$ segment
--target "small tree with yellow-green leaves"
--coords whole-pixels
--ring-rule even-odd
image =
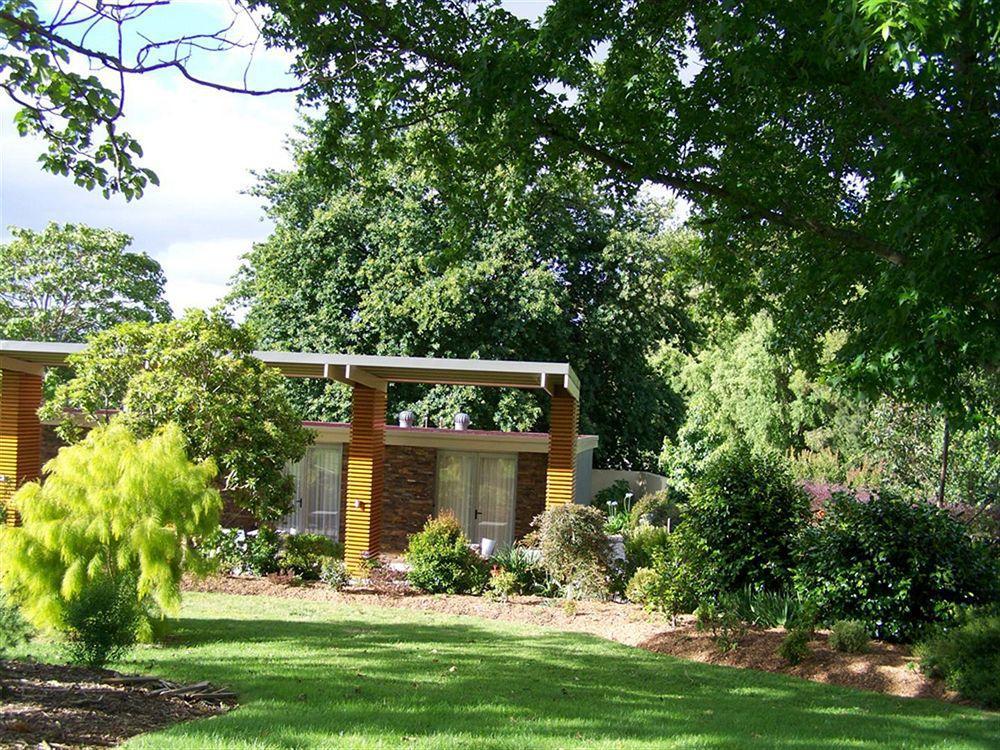
[[[157,618],[177,611],[180,601],[180,578],[192,559],[190,540],[216,530],[222,505],[218,491],[211,484],[217,472],[213,461],[190,462],[180,428],[170,423],[146,439],[138,439],[122,424],[114,422],[94,429],[81,443],[63,449],[46,466],[45,482],[25,484],[11,500],[21,515],[22,526],[0,531],[0,580],[6,590],[15,593],[27,618],[37,627],[63,633],[73,659],[97,666],[123,652]]]

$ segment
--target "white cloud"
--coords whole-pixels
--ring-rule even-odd
[[[129,203],[116,196],[109,200],[73,185],[70,179],[43,173],[35,160],[45,146],[39,139],[18,137],[11,119],[16,108],[4,97],[0,103],[0,228],[12,225],[40,228],[50,221],[84,223],[129,232],[135,239],[134,248],[148,253],[163,263],[168,282],[168,298],[176,313],[189,306],[208,307],[217,301],[238,264],[239,255],[267,236],[272,226],[263,217],[259,200],[243,193],[254,184],[253,171],[288,167],[291,159],[283,147],[297,120],[293,94],[252,97],[226,93],[195,86],[169,73],[130,78],[128,85],[124,120],[120,126],[138,139],[146,152],[141,162],[158,173],[162,185],[149,188],[143,199]],[[284,54],[258,51],[258,62],[265,70],[288,63]],[[236,61],[220,66],[220,75],[232,74]]]

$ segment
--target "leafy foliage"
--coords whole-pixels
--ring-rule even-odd
[[[796,665],[808,658],[811,653],[808,645],[811,637],[810,631],[803,628],[794,628],[788,632],[779,645],[778,650],[778,655],[787,661],[790,665]]]
[[[681,230],[664,231],[664,208],[650,201],[617,202],[583,170],[569,169],[548,173],[525,173],[512,164],[488,173],[463,165],[467,155],[454,154],[454,169],[435,165],[431,153],[449,146],[424,129],[408,129],[396,141],[396,152],[373,167],[371,153],[350,154],[327,161],[322,152],[325,130],[315,125],[296,150],[296,171],[269,174],[258,188],[278,226],[270,238],[249,252],[234,298],[249,308],[248,319],[266,347],[395,355],[570,361],[579,372],[601,373],[601,377],[582,378],[580,429],[602,435],[596,459],[601,465],[652,468],[664,434],[676,420],[679,404],[647,356],[662,338],[688,340],[691,326],[681,305],[680,257],[689,254],[695,237]],[[434,387],[400,384],[389,393],[389,413],[410,409],[433,425],[449,425],[456,411],[464,410],[482,428],[526,430],[547,428],[548,400],[543,394],[509,389]],[[309,418],[345,419],[350,401],[338,385],[293,383],[295,397]]]
[[[0,658],[4,658],[9,650],[27,641],[31,635],[31,628],[22,616],[15,600],[0,588]]]
[[[639,567],[627,582],[626,597],[632,602],[644,605],[647,609],[668,614],[674,621],[677,615],[690,610],[693,605],[693,596],[685,570],[677,558],[675,549],[672,544],[654,551],[650,567]]]
[[[283,570],[289,571],[304,580],[318,580],[324,558],[343,558],[343,545],[323,535],[317,534],[290,534],[283,537],[281,541],[282,549],[278,556],[278,567]]]
[[[540,563],[540,556],[537,550],[531,550],[516,546],[507,546],[495,552],[490,559],[491,564],[510,574],[515,578],[512,593],[543,596],[553,596],[559,594],[559,587]]]
[[[692,583],[700,597],[715,597],[751,586],[772,591],[782,590],[790,584],[795,536],[807,518],[808,505],[802,492],[794,483],[785,463],[776,457],[754,454],[748,449],[740,447],[723,451],[711,461],[695,484],[690,502],[683,508],[677,534],[681,558],[690,571]]]
[[[1000,593],[1000,567],[995,553],[986,543],[972,539],[963,524],[936,507],[884,493],[868,502],[843,493],[832,498],[821,521],[803,530],[798,543],[799,559],[795,572],[795,586],[800,596],[814,603],[822,620],[852,619],[864,623],[869,635],[885,640],[910,641],[931,623],[950,623],[963,605],[994,602]]]
[[[263,520],[276,520],[289,510],[294,488],[292,479],[285,471],[286,464],[301,459],[311,436],[286,398],[281,373],[252,356],[256,343],[246,328],[235,327],[222,313],[191,310],[181,319],[161,324],[127,323],[94,335],[84,350],[68,358],[75,376],[57,388],[41,412],[48,418],[60,421],[59,432],[68,440],[80,437],[79,420],[99,423],[108,409],[122,408],[119,418],[139,437],[149,436],[168,421],[178,424],[186,438],[188,450],[196,460],[213,459],[221,471],[222,489],[234,502]],[[80,410],[80,415],[66,413],[66,406]]]
[[[170,319],[170,309],[163,295],[165,279],[160,265],[146,254],[127,251],[133,239],[124,233],[82,225],[49,223],[40,233],[24,228],[11,227],[11,241],[0,244],[0,334],[3,338],[54,341],[81,341],[87,335],[125,321],[161,321]]]
[[[672,548],[671,534],[666,527],[643,525],[629,531],[625,536],[624,542],[625,554],[625,572],[628,577],[639,568],[652,566],[657,553],[662,552],[669,553]]]
[[[90,649],[89,622],[102,617],[101,607],[113,605],[122,614],[107,635],[97,637],[98,642],[112,646],[121,641],[121,631],[136,609],[145,618],[154,610],[168,614],[176,611],[180,601],[180,579],[192,553],[189,540],[211,533],[217,527],[221,504],[218,492],[210,486],[216,470],[212,461],[189,462],[179,427],[170,423],[149,437],[138,441],[123,423],[116,422],[94,429],[82,443],[64,448],[48,464],[45,484],[29,483],[17,491],[11,501],[21,515],[23,526],[0,529],[0,568],[5,589],[17,591],[25,615],[36,627],[67,631]]]
[[[421,531],[410,536],[406,553],[406,561],[412,566],[407,576],[410,583],[419,590],[431,593],[480,593],[487,584],[489,567],[472,549],[457,520],[453,515],[445,514],[428,520]]]
[[[788,628],[800,622],[801,603],[795,595],[782,592],[772,592],[760,590],[749,586],[742,590],[730,593],[721,598],[719,607],[731,612],[741,620],[757,627],[768,628],[783,627]]]
[[[624,479],[618,479],[595,493],[590,505],[608,515],[612,507],[618,508],[623,507],[628,496],[632,494],[630,483]]]
[[[535,518],[531,524],[538,530],[542,564],[551,577],[559,583],[568,598],[604,598],[608,596],[611,571],[610,545],[604,530],[604,516],[595,508],[568,503],[550,508]]]
[[[199,542],[199,551],[221,571],[228,574],[246,574],[261,576],[276,572],[281,569],[279,562],[279,554],[281,550],[281,537],[275,530],[267,526],[261,526],[255,530],[247,531],[240,529],[220,528],[214,533]]]
[[[1000,682],[996,679],[1000,669],[1000,616],[984,612],[967,615],[957,627],[936,634],[917,646],[916,651],[922,670],[933,677],[943,678],[948,686],[964,697],[990,708],[1000,708]]]
[[[680,508],[688,499],[683,493],[672,487],[642,496],[630,509],[630,526],[634,529],[646,525],[657,527],[675,527],[680,517]]]
[[[71,661],[98,668],[125,655],[135,644],[142,619],[145,614],[137,596],[135,579],[130,574],[118,577],[102,577],[94,580],[65,602],[62,629],[66,638],[65,649]]]
[[[334,156],[351,148],[377,156],[395,151],[394,134],[415,121],[435,127],[426,150],[444,164],[453,158],[447,143],[459,143],[473,153],[481,175],[512,161],[529,173],[553,172],[581,160],[623,194],[649,181],[690,199],[705,234],[700,267],[728,307],[741,313],[769,306],[784,337],[808,349],[829,329],[849,332],[834,369],[860,382],[962,412],[961,374],[1000,361],[996,332],[1000,256],[997,252],[997,118],[1000,75],[995,50],[1000,11],[995,3],[885,2],[873,0],[762,2],[734,7],[729,2],[666,3],[650,0],[594,4],[555,0],[534,24],[492,1],[418,3],[356,2],[331,10],[327,4],[256,0],[251,5],[268,11],[264,34],[296,56],[301,70],[338,71],[310,82],[303,99],[327,107],[323,143]]]
[[[869,647],[868,630],[864,623],[854,620],[838,620],[832,624],[829,639],[830,646],[836,650],[849,653],[865,653]]]
[[[319,580],[328,585],[338,590],[346,586],[350,580],[350,576],[347,570],[346,565],[342,557],[325,557],[321,559],[320,565]]]

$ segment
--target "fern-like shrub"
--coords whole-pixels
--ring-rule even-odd
[[[184,438],[177,425],[168,425],[147,439],[137,440],[128,429],[116,421],[93,430],[83,442],[62,449],[46,466],[45,484],[26,483],[11,500],[21,516],[22,526],[0,531],[0,569],[5,590],[16,593],[25,616],[38,628],[62,632],[72,643],[93,640],[92,624],[112,615],[111,609],[129,614],[122,621],[132,622],[130,610],[137,610],[133,630],[152,626],[151,617],[174,613],[180,605],[180,579],[192,556],[189,544],[190,538],[210,535],[217,527],[222,504],[217,490],[211,485],[217,471],[212,460],[194,464],[187,457]],[[115,654],[114,643],[135,638],[119,632],[107,648],[81,644],[79,652]],[[88,663],[99,663],[100,657],[85,656]]]
[[[538,530],[542,564],[545,569],[562,587],[567,598],[586,598],[605,599],[609,596],[612,564],[610,543],[604,531],[604,515],[594,507],[571,504],[562,504],[548,509],[533,520],[532,525]]]

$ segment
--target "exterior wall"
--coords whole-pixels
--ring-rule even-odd
[[[384,552],[399,552],[406,548],[408,536],[420,530],[428,518],[434,514],[435,500],[437,450],[432,448],[409,446],[386,446],[385,483],[382,520],[382,541]]]
[[[404,551],[409,535],[420,530],[427,518],[434,514],[436,499],[437,448],[397,445],[387,445],[385,455],[385,483],[381,526],[383,551],[391,553]],[[530,532],[530,521],[545,509],[547,454],[542,452],[517,452],[518,465],[514,534],[515,540]],[[225,498],[221,525],[231,528],[254,529],[259,523],[250,515]],[[52,425],[44,425],[42,432],[42,462],[53,457],[63,444]],[[346,471],[350,449],[350,443],[344,443],[341,485],[340,539],[344,540],[347,503]]]
[[[546,476],[547,472],[547,454],[520,452],[518,456],[518,465],[514,533],[515,540],[530,532],[530,522],[545,509]]]

